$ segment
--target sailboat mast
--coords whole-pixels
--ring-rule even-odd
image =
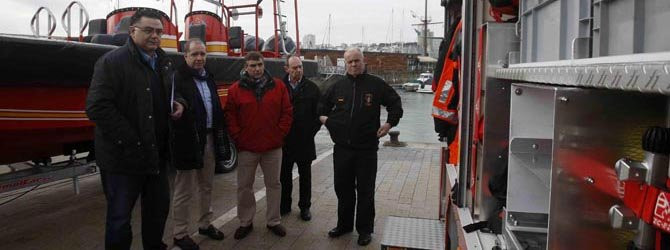
[[[428,22],[427,9],[427,0],[425,0],[425,4],[424,13],[425,13],[423,23],[424,21],[424,56],[428,56],[428,51],[427,34],[428,36],[427,29]]]

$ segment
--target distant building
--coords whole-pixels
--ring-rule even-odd
[[[369,52],[392,53],[423,55],[423,49],[418,42],[405,42],[383,43],[365,43],[357,42],[350,44],[343,43],[336,46],[328,44],[318,44],[313,47],[307,47],[307,44],[303,44],[301,48],[307,49],[326,50],[334,50],[343,51],[351,47],[357,47],[366,53]],[[429,52],[429,57],[437,58],[438,49],[440,40],[436,39],[432,39],[428,41],[433,43]]]
[[[421,67],[422,60],[417,59],[418,54],[412,54],[381,52],[377,52],[369,50],[365,50],[365,56],[366,70],[370,73],[381,77],[389,83],[394,84],[401,83],[414,78],[420,73],[428,70]],[[345,64],[343,56],[345,50],[321,49],[307,49],[302,51],[304,58],[308,60],[315,60],[319,62],[319,70],[322,75],[345,74]],[[363,47],[355,45],[367,45],[365,44],[351,44],[352,47]],[[375,49],[379,47],[377,43]]]
[[[410,54],[421,54],[423,53],[422,48],[421,50],[417,42],[412,42],[410,43],[404,43],[401,48],[401,53]]]
[[[312,49],[316,48],[316,39],[315,35],[311,34],[308,34],[304,36],[302,41],[301,42],[301,48]]]
[[[433,39],[434,35],[434,32],[429,29],[427,32],[427,38],[428,36],[427,42],[427,48],[428,56],[435,58],[439,57],[438,56],[439,50],[440,39]],[[424,45],[424,33],[422,28],[421,30],[417,30],[417,38],[419,50],[418,53],[423,55],[424,51],[424,48],[426,45]]]

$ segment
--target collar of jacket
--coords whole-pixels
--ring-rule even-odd
[[[360,74],[354,77],[354,76],[348,73],[346,73],[347,78],[351,80],[360,79],[364,78],[368,73],[367,74],[367,69],[365,70]]]
[[[292,88],[291,84],[289,80],[289,76],[287,73],[282,79],[282,80],[286,85],[286,87],[290,87]],[[298,83],[297,86],[301,86],[305,79],[305,77],[303,76]]]
[[[142,56],[138,50],[140,50],[139,49],[132,39],[133,38],[129,38],[125,45],[128,49],[133,58],[135,58],[140,63],[144,64],[142,57],[141,59]],[[159,70],[164,64],[165,66],[167,59],[166,54],[160,47],[158,48],[157,48],[155,52],[157,56],[157,70]]]
[[[178,70],[184,76],[188,76],[199,79],[208,81],[214,79],[212,73],[205,67],[206,74],[205,76],[201,76],[199,72],[196,70],[192,68],[185,63],[184,62]]]
[[[242,87],[246,89],[254,90],[255,89],[257,84],[255,82],[252,78],[248,76],[248,73],[244,72],[241,75],[240,83],[240,87]],[[264,87],[263,86],[263,90],[270,89],[275,86],[273,85],[275,84],[273,79],[269,72],[270,71],[265,70],[263,77],[264,75],[266,81]]]

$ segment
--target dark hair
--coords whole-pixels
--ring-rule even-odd
[[[263,61],[263,57],[259,52],[253,51],[248,53],[244,56],[245,62],[246,64],[246,61],[251,61],[249,60],[258,61]]]
[[[157,11],[153,9],[145,8],[140,8],[131,16],[130,21],[130,26],[134,26],[135,24],[139,22],[142,17],[161,20],[161,14]]]
[[[200,39],[198,38],[189,38],[184,44],[183,50],[184,54],[188,54],[190,49],[190,45],[193,43],[198,43],[204,45],[206,44]]]

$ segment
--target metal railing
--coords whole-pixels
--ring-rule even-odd
[[[332,66],[319,66],[319,72],[321,72],[321,74],[328,75],[340,74],[341,75],[345,74],[345,69],[344,67]]]
[[[43,10],[47,11],[48,18],[47,21],[47,25],[48,31],[47,38],[51,38],[54,31],[55,31],[56,27],[56,19],[51,10],[46,7],[40,7],[33,16],[31,20],[31,30],[34,36],[37,37],[41,37],[40,34],[40,18],[40,14]]]
[[[70,40],[71,36],[71,8],[76,4],[79,8],[79,28],[80,26],[79,35],[79,42],[83,42],[84,38],[83,37],[83,33],[88,26],[89,20],[89,15],[86,9],[81,3],[77,1],[72,1],[66,8],[62,15],[61,22],[62,20],[63,27],[67,35],[67,39]]]

